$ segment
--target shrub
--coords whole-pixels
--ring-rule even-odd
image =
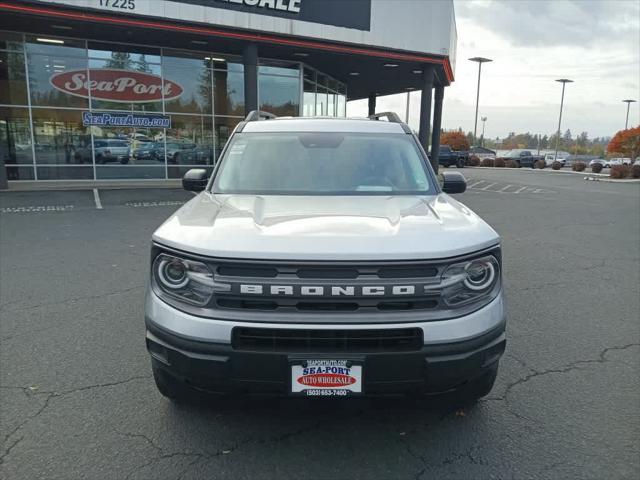
[[[505,160],[501,158],[496,158],[494,162],[494,166],[502,168],[505,167]]]
[[[469,162],[468,162],[470,166],[479,166],[481,162],[480,161],[479,157],[473,155],[469,157]]]
[[[562,167],[562,163],[558,161],[554,161],[552,164],[552,169],[555,170],[560,170]]]
[[[634,178],[640,178],[640,165],[633,165],[631,168],[631,176]]]
[[[505,166],[508,168],[518,168],[518,164],[513,160],[511,159],[507,159],[505,163]]]
[[[622,179],[628,177],[631,172],[631,169],[626,165],[614,165],[611,169],[610,176],[613,178],[618,179]]]
[[[599,163],[594,163],[591,168],[592,172],[595,173],[599,173],[601,172],[603,168],[603,164]]]
[[[574,162],[572,168],[574,171],[581,172],[585,170],[586,168],[586,163],[581,161],[576,161],[578,162]]]
[[[544,169],[546,166],[546,162],[543,160],[539,160],[535,162],[534,167],[535,168],[540,169]]]
[[[494,159],[490,158],[485,158],[480,162],[480,166],[483,167],[493,167],[495,162]]]

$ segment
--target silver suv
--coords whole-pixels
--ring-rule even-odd
[[[476,400],[491,391],[506,343],[500,241],[495,231],[469,209],[446,194],[464,192],[467,183],[459,172],[446,172],[438,179],[416,137],[394,114],[381,114],[368,119],[281,118],[253,111],[235,130],[210,178],[205,170],[189,170],[183,179],[185,189],[201,192],[169,218],[153,235],[149,289],[146,298],[146,342],[159,392],[174,400],[187,399],[194,388],[211,392],[327,396],[456,392],[464,400]]]

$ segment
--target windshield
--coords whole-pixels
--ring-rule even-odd
[[[323,132],[319,133],[240,133],[235,135],[227,148],[214,184],[214,193],[327,195],[380,195],[425,194],[434,192],[422,157],[412,136],[405,134],[375,134]]]

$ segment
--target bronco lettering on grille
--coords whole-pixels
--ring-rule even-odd
[[[287,296],[330,296],[334,297],[343,296],[407,296],[416,294],[416,285],[403,285],[389,286],[379,285],[359,286],[341,285],[343,286],[291,285],[273,285],[251,284],[240,284],[240,293],[254,295]]]

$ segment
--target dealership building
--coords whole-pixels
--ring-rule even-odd
[[[123,181],[179,179],[189,167],[211,168],[220,155],[231,132],[249,111],[260,109],[282,116],[345,116],[347,100],[368,99],[370,114],[376,111],[376,97],[416,90],[422,91],[419,138],[426,150],[438,146],[444,89],[454,80],[456,33],[453,0],[45,0],[39,1],[0,0],[0,173],[12,182]]]

